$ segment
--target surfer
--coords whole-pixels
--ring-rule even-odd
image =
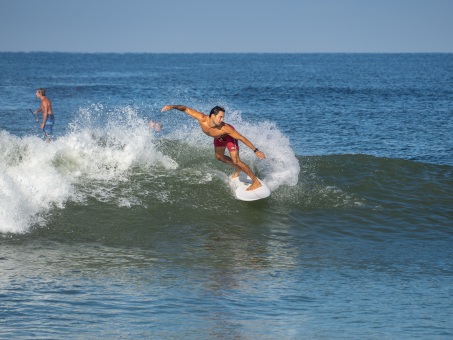
[[[46,97],[45,92],[46,92],[44,88],[39,88],[36,92],[36,97],[41,100],[40,108],[33,112],[33,114],[37,114],[38,112],[42,112],[42,122],[40,126],[44,133],[47,142],[50,142],[55,118],[52,109],[52,105],[50,100]]]
[[[246,138],[234,129],[234,127],[224,122],[225,110],[219,106],[215,106],[210,112],[209,116],[186,106],[180,105],[167,105],[162,108],[162,112],[174,109],[184,112],[194,118],[198,121],[203,132],[207,135],[214,138],[215,155],[217,160],[227,163],[235,168],[235,172],[230,178],[237,178],[242,170],[246,174],[251,178],[252,184],[246,189],[249,191],[261,187],[261,184],[257,178],[246,163],[242,162],[239,156],[239,148],[238,141],[240,141],[248,147],[261,159],[266,159],[264,153],[260,151]],[[225,148],[228,148],[230,156],[225,155]]]

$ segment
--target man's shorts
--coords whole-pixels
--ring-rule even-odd
[[[228,135],[225,135],[225,136],[218,138],[214,138],[214,146],[217,147],[227,147],[230,152],[233,151],[239,151],[239,149],[238,140],[237,140],[232,137]],[[233,129],[234,129],[234,127],[230,125]]]
[[[45,124],[43,130],[46,136],[47,135],[51,135],[52,133],[54,123],[55,119],[53,114],[52,114],[48,116]]]

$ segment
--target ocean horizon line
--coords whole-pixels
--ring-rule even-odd
[[[268,51],[256,52],[248,51],[250,52],[236,52],[232,51],[228,52],[224,51],[211,52],[207,51],[202,52],[200,51],[185,52],[181,51],[167,52],[136,51],[0,51],[0,53],[11,54],[35,54],[43,54],[47,53],[52,54],[129,54],[157,54],[161,55],[170,54],[176,54],[180,55],[189,54],[202,54],[200,55],[219,54],[229,55],[238,54],[253,54],[257,55],[261,54],[278,55],[305,55],[327,54],[336,55],[345,54],[368,55],[414,55],[453,54],[453,51],[449,52],[443,51],[407,52],[409,51],[389,52],[384,51],[378,52],[338,51],[322,52],[272,52]]]

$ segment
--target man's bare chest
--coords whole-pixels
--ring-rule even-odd
[[[207,135],[214,138],[217,138],[221,137],[225,135],[225,133],[222,128],[218,127],[211,127],[207,124],[200,124],[202,131]]]

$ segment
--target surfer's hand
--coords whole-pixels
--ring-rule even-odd
[[[255,155],[261,159],[266,159],[266,158],[265,154],[261,151],[258,151],[254,154],[257,154]]]
[[[161,112],[168,111],[172,109],[173,108],[169,105],[164,106],[161,110]]]

